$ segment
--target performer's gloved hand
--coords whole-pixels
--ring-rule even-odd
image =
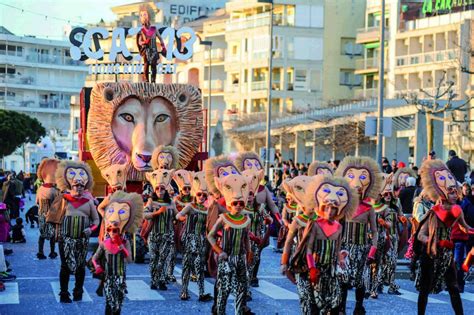
[[[223,251],[219,254],[218,259],[221,260],[227,260],[228,258],[228,254],[225,252]]]
[[[438,246],[443,247],[441,248],[452,249],[454,248],[454,243],[452,241],[446,240],[441,240],[439,241],[438,242]]]
[[[165,206],[161,206],[159,210],[153,213],[154,218],[155,217],[160,215],[166,211],[167,209],[167,207]]]
[[[95,271],[93,272],[97,275],[103,274],[104,270],[101,265],[97,263],[94,259],[92,259],[92,263],[94,267]]]
[[[375,262],[375,257],[377,249],[377,247],[373,246],[371,246],[369,252],[367,259],[367,264],[369,265]]]
[[[90,237],[91,233],[92,235],[92,230],[89,226],[88,228],[84,229],[82,233],[87,237]]]
[[[386,227],[387,225],[386,221],[384,219],[380,218],[377,220],[379,225],[383,227]]]
[[[286,264],[282,264],[280,268],[281,273],[284,275],[285,275],[288,270],[288,265]]]
[[[257,244],[257,246],[261,246],[262,242],[262,239],[258,237],[254,234],[250,232],[249,235],[250,240]]]
[[[398,218],[402,224],[406,224],[408,220],[407,219],[404,215],[400,215]]]
[[[468,254],[462,265],[462,270],[467,273],[469,270],[470,266],[474,263],[474,247]]]
[[[309,275],[310,281],[312,284],[316,284],[319,280],[320,276],[320,270],[317,268],[314,267],[309,269]]]

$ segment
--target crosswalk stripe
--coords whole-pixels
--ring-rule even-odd
[[[197,296],[199,296],[199,290],[197,282],[192,282],[190,281],[189,283],[188,290],[192,293]],[[214,285],[211,283],[207,281],[204,281],[205,291],[205,293],[210,293],[212,296],[214,293]],[[181,286],[182,284],[182,279],[178,277],[177,281]],[[231,294],[229,297],[229,300],[233,300],[234,298],[235,297]]]
[[[58,281],[52,281],[54,282],[50,282],[55,298],[58,303],[60,302],[59,291],[60,293],[60,285]],[[83,294],[81,303],[82,302],[92,302],[92,300],[90,296],[85,288],[83,288]],[[71,298],[72,300],[72,295]]]
[[[396,296],[399,298],[408,300],[413,302],[417,302],[418,300],[418,293],[415,293],[407,290],[401,289],[399,289],[400,293],[402,293],[402,295]],[[448,303],[437,299],[435,299],[430,297],[428,300],[428,303],[446,304]]]
[[[0,305],[5,304],[19,304],[19,295],[18,284],[17,282],[7,283],[4,283],[5,287],[5,291],[0,293]]]
[[[474,295],[473,293],[465,292],[463,293],[461,293],[461,298],[465,300],[472,301],[470,302],[474,302]],[[450,294],[446,291],[442,291],[441,294],[446,295]]]
[[[297,300],[299,299],[298,294],[282,288],[269,282],[264,280],[260,280],[259,283],[259,287],[255,288],[254,289],[259,292],[270,297],[271,298],[279,300]]]
[[[135,301],[140,301],[161,300],[165,300],[165,298],[159,294],[156,290],[151,290],[149,286],[142,280],[130,280],[130,279],[126,281],[128,294],[126,296],[128,300]]]

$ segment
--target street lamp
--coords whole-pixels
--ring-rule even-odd
[[[210,157],[211,147],[211,72],[212,60],[211,55],[212,45],[212,41],[200,40],[200,45],[208,46],[209,50],[209,60],[208,81],[208,98],[207,119],[206,141],[206,144],[208,153],[208,157]]]
[[[270,159],[271,137],[271,122],[272,100],[272,55],[273,49],[272,45],[273,37],[273,0],[263,0],[259,2],[270,4],[270,10],[269,12],[270,16],[269,31],[270,35],[269,42],[269,68],[268,91],[268,104],[267,109],[266,140],[265,166],[265,173],[268,177],[270,174]]]
[[[383,131],[383,127],[382,125],[383,121],[384,99],[384,67],[385,59],[384,61],[385,49],[385,0],[380,0],[382,1],[380,29],[380,53],[379,76],[379,84],[378,107],[377,130],[377,139],[376,160],[381,166],[382,160],[382,153]]]

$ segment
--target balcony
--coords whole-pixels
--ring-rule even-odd
[[[267,90],[268,88],[268,82],[266,81],[253,81],[255,82],[251,82],[251,90],[254,91],[258,91]]]
[[[378,96],[378,88],[358,88],[354,90],[355,92],[355,98],[358,99],[364,99],[377,98]]]
[[[224,84],[222,80],[211,80],[211,91],[214,92],[223,92],[224,88]],[[203,85],[203,91],[209,91],[209,82],[210,81],[206,80]]]
[[[226,50],[221,48],[217,49],[212,49],[211,52],[211,60],[215,62],[222,61],[224,61],[225,55]],[[209,52],[207,49],[204,53],[204,58],[207,60],[209,60]]]
[[[372,27],[368,27],[357,29],[356,39],[356,43],[358,44],[362,44],[367,43],[380,41],[380,27],[378,26],[370,26]],[[385,33],[385,40],[389,40],[389,35],[388,28],[386,28]]]
[[[403,56],[396,56],[396,63],[397,67],[412,66],[423,64],[430,64],[455,60],[457,57],[458,52],[454,49],[450,49],[452,50],[436,51],[416,54],[412,54]]]
[[[225,61],[228,62],[240,62],[241,58],[239,54],[234,55],[230,54],[229,53],[226,57]]]
[[[77,93],[80,91],[80,87],[84,84],[84,81],[72,80],[68,77],[60,78],[54,78],[52,82],[48,80],[44,80],[38,79],[38,76],[34,75],[3,74],[0,74],[0,85],[5,85],[12,88],[25,89],[33,89],[49,91],[57,91],[64,92]]]
[[[270,15],[267,13],[261,13],[263,14],[259,14],[246,18],[230,20],[231,21],[226,22],[226,31],[236,31],[246,29],[259,27],[264,26],[268,26],[270,21]]]
[[[239,83],[235,83],[233,84],[229,84],[228,83],[226,92],[233,93],[239,93],[241,89],[241,85]]]
[[[7,58],[14,58],[15,62],[22,62],[44,64],[52,65],[75,66],[85,67],[84,61],[77,61],[65,56],[45,54],[36,54],[34,53],[24,54],[21,56],[7,56],[6,50],[0,50],[0,56],[4,56]]]
[[[373,58],[362,58],[356,59],[356,74],[361,74],[366,73],[377,72],[379,69],[379,59],[380,58],[377,57]],[[387,70],[388,66],[388,61],[386,58],[384,65],[385,70]]]
[[[69,99],[61,101],[59,100],[25,100],[18,97],[10,97],[12,98],[0,99],[0,107],[5,107],[16,110],[20,111],[41,112],[54,112],[59,110],[69,112],[70,103]]]

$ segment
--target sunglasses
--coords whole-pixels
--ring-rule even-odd
[[[232,201],[231,205],[235,207],[238,206],[243,207],[245,206],[245,202],[241,200],[237,201]]]
[[[187,186],[186,186],[181,189],[185,191],[190,191],[191,189],[191,187]]]
[[[119,233],[119,228],[117,227],[108,227],[107,230],[107,232]]]
[[[197,197],[202,197],[207,198],[208,195],[206,194],[208,193],[198,192],[196,194]]]

